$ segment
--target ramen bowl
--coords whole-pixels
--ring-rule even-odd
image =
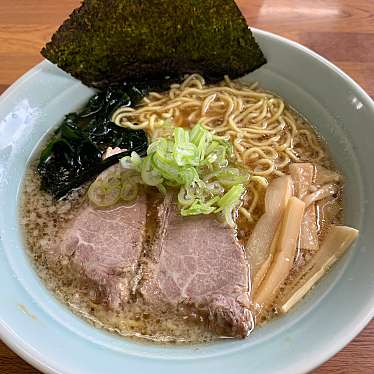
[[[326,141],[333,158],[345,177],[345,223],[360,230],[359,238],[350,250],[308,295],[304,300],[287,314],[258,328],[245,340],[226,339],[208,344],[190,345],[159,345],[126,339],[95,328],[76,316],[56,299],[46,288],[34,270],[24,248],[19,213],[19,196],[27,163],[43,137],[62,120],[66,113],[77,110],[94,92],[45,60],[29,71],[0,97],[0,283],[0,297],[2,304],[0,311],[0,336],[16,353],[43,372],[50,373],[114,373],[124,369],[128,372],[203,373],[210,371],[217,373],[296,373],[307,372],[332,356],[357,335],[373,316],[374,310],[374,232],[371,228],[374,217],[374,179],[371,162],[374,158],[374,102],[356,83],[334,65],[315,53],[296,43],[267,32],[254,29],[254,34],[268,59],[268,63],[242,79],[247,82],[257,81],[265,88],[278,94],[311,122]]]

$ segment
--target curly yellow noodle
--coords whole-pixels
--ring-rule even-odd
[[[248,186],[248,193],[238,212],[251,223],[255,222],[255,213],[270,180],[287,172],[288,165],[292,162],[301,162],[306,159],[310,162],[322,163],[326,154],[313,130],[307,126],[306,121],[284,103],[282,98],[261,89],[257,82],[246,85],[231,80],[226,75],[224,81],[216,85],[207,85],[203,77],[197,74],[191,74],[180,84],[172,84],[169,91],[160,93],[150,92],[136,108],[121,107],[112,115],[112,121],[120,126],[135,129],[143,129],[153,138],[171,135],[173,126],[193,127],[198,122],[214,134],[233,143],[236,161],[249,169],[252,176]]]

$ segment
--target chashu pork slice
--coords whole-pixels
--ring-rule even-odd
[[[204,215],[185,217],[180,216],[173,194],[168,194],[159,209],[159,228],[151,252],[151,256],[144,270],[144,276],[140,291],[146,303],[154,309],[163,311],[172,310],[182,314],[186,312],[186,308],[207,319],[209,326],[213,331],[226,336],[246,337],[252,327],[252,316],[249,310],[249,273],[244,250],[237,240],[233,229],[229,228],[218,222],[211,216]]]

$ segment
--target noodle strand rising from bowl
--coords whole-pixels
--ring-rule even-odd
[[[145,129],[152,139],[170,134],[175,126],[192,127],[198,122],[216,135],[231,141],[234,145],[234,151],[237,162],[247,167],[251,172],[252,176],[244,203],[240,210],[241,214],[250,222],[254,222],[254,215],[256,208],[264,189],[270,180],[277,176],[283,175],[290,162],[302,162],[305,158],[317,164],[323,164],[325,160],[325,150],[321,147],[315,134],[305,125],[305,120],[283,102],[281,98],[258,87],[257,83],[248,86],[231,81],[228,77],[219,85],[210,86],[205,84],[204,78],[196,73],[187,77],[183,83],[171,85],[170,90],[162,93],[151,92],[137,108],[121,107],[113,115],[112,119],[117,125],[133,129]]]

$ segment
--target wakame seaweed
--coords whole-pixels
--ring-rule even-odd
[[[148,145],[147,136],[143,130],[133,130],[120,127],[111,122],[111,116],[116,109],[121,106],[134,106],[142,99],[146,92],[146,86],[140,89],[133,85],[111,87],[96,94],[90,99],[82,111],[66,115],[64,121],[56,131],[54,136],[41,153],[37,169],[41,179],[41,188],[50,193],[56,198],[61,198],[73,189],[92,179],[108,167],[114,164],[122,157],[129,155],[134,151],[145,156]],[[102,155],[108,147],[120,147],[126,151],[103,160]]]
[[[143,82],[162,78],[166,76],[177,77],[192,73],[199,73],[209,82],[215,82],[223,79],[224,75],[228,75],[232,78],[240,77],[260,67],[266,60],[234,0],[85,0],[80,7],[76,9],[54,34],[51,41],[41,51],[43,56],[87,85],[100,88],[108,86],[116,82]]]

